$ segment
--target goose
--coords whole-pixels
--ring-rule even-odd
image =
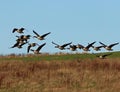
[[[92,43],[87,45],[86,47],[82,45],[79,44],[79,47],[85,51],[90,51],[89,48],[92,47],[93,44],[97,42],[95,41],[93,42]]]
[[[82,49],[83,46],[79,44],[77,44],[76,47],[80,49]]]
[[[31,35],[25,35],[24,34],[23,39],[30,39]]]
[[[31,35],[22,35],[20,36],[16,36],[18,39],[15,41],[24,42],[25,41],[26,43],[29,38],[30,40]]]
[[[27,48],[27,52],[28,54],[31,47],[35,47],[36,45],[40,46],[36,43],[29,43]]]
[[[46,45],[46,43],[43,43],[43,44],[39,46],[36,50],[31,49],[29,49],[35,53],[33,54],[42,54],[38,51],[40,51],[42,47]]]
[[[15,28],[14,28],[12,32],[13,34],[15,31],[19,33],[24,33],[23,30],[24,32],[25,28],[19,28],[21,29]]]
[[[15,36],[19,39],[30,39],[31,35],[22,35],[20,36]]]
[[[101,59],[107,59],[105,58],[113,53],[109,53],[109,54],[97,55],[95,56]]]
[[[23,47],[22,46],[26,44],[28,42],[24,42],[22,43],[17,42],[10,48],[13,48],[18,47],[19,49]]]
[[[37,36],[32,36],[35,38],[39,39],[40,40],[44,40],[45,39],[45,35],[46,36],[52,32],[45,33],[47,34],[40,35],[36,32],[33,30],[33,33]]]
[[[72,51],[76,51],[77,47],[77,45],[70,45],[69,48],[66,49],[70,49]]]
[[[72,45],[72,42],[61,45],[55,44],[57,43],[52,42],[52,44],[56,45],[55,48],[59,48],[60,50],[64,50],[66,46],[70,45],[71,43]]]
[[[119,44],[120,43],[109,44],[111,45],[106,45],[101,42],[98,42],[102,45],[103,45],[104,48],[109,51],[113,51],[112,47]]]
[[[96,51],[100,51],[103,46],[99,46],[95,47],[96,46],[90,46]]]

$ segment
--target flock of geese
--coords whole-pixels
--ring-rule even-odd
[[[16,47],[20,49],[20,47],[21,49],[23,45],[28,44],[27,51],[28,54],[29,52],[30,51],[34,52],[34,54],[40,54],[40,51],[42,47],[46,45],[46,43],[44,43],[40,45],[36,43],[32,42],[34,43],[29,43],[30,36],[31,37],[33,36],[30,35],[22,35],[18,36],[15,37],[17,37],[16,42],[13,46],[9,47],[11,48],[15,48]],[[33,30],[33,33],[36,35],[32,37],[35,38],[37,38],[39,40],[44,40],[47,35],[51,33],[51,32],[41,35],[40,35],[36,32]],[[12,33],[17,32],[21,34],[23,34],[25,29],[26,28],[19,28],[21,29],[15,28],[14,28],[12,32]],[[34,50],[30,48],[34,47],[37,46],[39,47],[35,50]]]
[[[38,43],[32,42],[34,43],[29,43],[29,39],[32,37],[37,39],[38,40],[45,40],[45,37],[50,34],[52,33],[50,32],[46,33],[42,35],[41,35],[35,31],[33,29],[34,36],[28,35],[23,35],[24,33],[25,28],[14,28],[12,31],[12,33],[18,32],[16,33],[22,34],[19,36],[15,36],[17,37],[16,42],[13,46],[9,47],[12,48],[16,48],[16,47],[20,49],[26,44],[28,44],[27,48],[27,52],[28,54],[31,50],[34,54],[41,54],[40,51],[46,44],[47,43],[44,43],[39,45]],[[96,51],[100,51],[102,47],[103,48],[106,49],[108,51],[112,51],[113,46],[117,45],[120,43],[115,43],[107,45],[101,42],[99,42],[100,44],[100,46],[95,46],[93,45],[97,42],[95,41],[91,43],[87,43],[89,44],[86,46],[81,45],[83,44],[78,44],[76,45],[71,43],[73,42],[66,43],[61,45],[56,43],[52,41],[52,44],[56,45],[55,46],[55,48],[57,48],[61,50],[63,50],[67,49],[72,51],[76,51],[77,49],[81,49],[86,52],[90,51],[90,48],[92,48]],[[111,54],[107,54],[107,55],[98,56],[101,58],[103,58]],[[38,46],[37,49],[36,48],[35,50],[31,48],[37,46]]]

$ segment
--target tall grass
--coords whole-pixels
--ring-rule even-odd
[[[115,58],[105,59],[103,60],[95,58],[96,59],[92,59],[90,58],[86,59],[76,58],[78,59],[68,60],[63,60],[41,61],[39,60],[35,62],[34,61],[26,62],[20,60],[19,62],[16,60],[11,61],[7,60],[5,62],[1,61],[0,64],[0,92],[63,92],[61,91],[68,92],[119,92],[120,88],[119,86],[120,84],[120,58]]]

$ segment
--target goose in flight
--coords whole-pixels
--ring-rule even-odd
[[[85,46],[79,44],[79,48],[80,46],[82,50],[83,49],[85,51],[90,51],[89,48],[92,47],[93,44],[97,42],[95,41],[89,44],[85,47]]]
[[[27,48],[27,52],[28,54],[31,47],[35,47],[36,45],[40,46],[36,43],[29,43]]]
[[[101,59],[104,59],[108,56],[112,54],[113,53],[111,53],[107,54],[97,55],[95,56]]]
[[[66,49],[70,49],[72,51],[76,51],[77,47],[77,45],[70,45],[69,48]]]
[[[30,39],[31,35],[22,35],[20,36],[15,36],[19,39],[15,40],[21,43],[26,42],[28,42],[28,39]]]
[[[39,46],[36,50],[31,49],[29,49],[35,53],[33,54],[42,54],[38,51],[40,51],[42,47],[46,45],[46,43],[43,43],[43,44]]]
[[[55,48],[59,48],[61,50],[67,49],[65,47],[71,44],[72,44],[72,42],[61,45],[55,44],[57,43],[52,42],[52,44],[56,45]]]
[[[52,32],[45,33],[47,34],[40,35],[36,32],[33,30],[33,33],[37,36],[32,36],[35,38],[39,39],[40,40],[44,40],[47,35],[51,33]]]
[[[80,49],[82,49],[83,46],[81,44],[77,44],[76,47]]]
[[[101,42],[99,42],[106,50],[111,51],[113,50],[112,47],[119,44],[120,43],[109,44],[111,45],[106,45]]]
[[[98,46],[94,47],[96,46],[90,46],[96,51],[100,51],[103,46]]]
[[[12,33],[16,32],[20,33],[24,33],[23,30],[24,32],[25,28],[19,28],[21,29],[15,28],[14,28],[12,32]]]

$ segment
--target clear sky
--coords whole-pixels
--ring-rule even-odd
[[[18,28],[23,27],[27,29],[27,31],[25,31],[25,35],[26,34],[34,35],[32,31],[33,30],[34,30],[40,34],[45,34],[43,33],[51,32],[52,33],[45,38],[47,39],[43,41],[39,41],[36,39],[31,38],[30,42],[36,42],[40,44],[41,44],[45,42],[47,43],[45,47],[41,49],[41,52],[48,52],[52,53],[54,52],[58,52],[61,50],[56,49],[52,43],[51,42],[53,41],[59,44],[67,43],[72,41],[74,45],[79,43],[85,45],[94,41],[96,41],[95,46],[98,46],[100,41],[106,44],[110,44],[116,42],[120,42],[120,38],[119,40],[120,34],[120,0],[0,0],[0,37],[1,41],[0,50],[0,54],[21,53],[26,53],[27,44],[25,47],[24,45],[22,49],[15,48],[11,49],[9,48],[15,43],[16,35],[20,35],[17,33],[12,33],[13,28]],[[120,50],[120,45],[114,46],[114,50]]]

